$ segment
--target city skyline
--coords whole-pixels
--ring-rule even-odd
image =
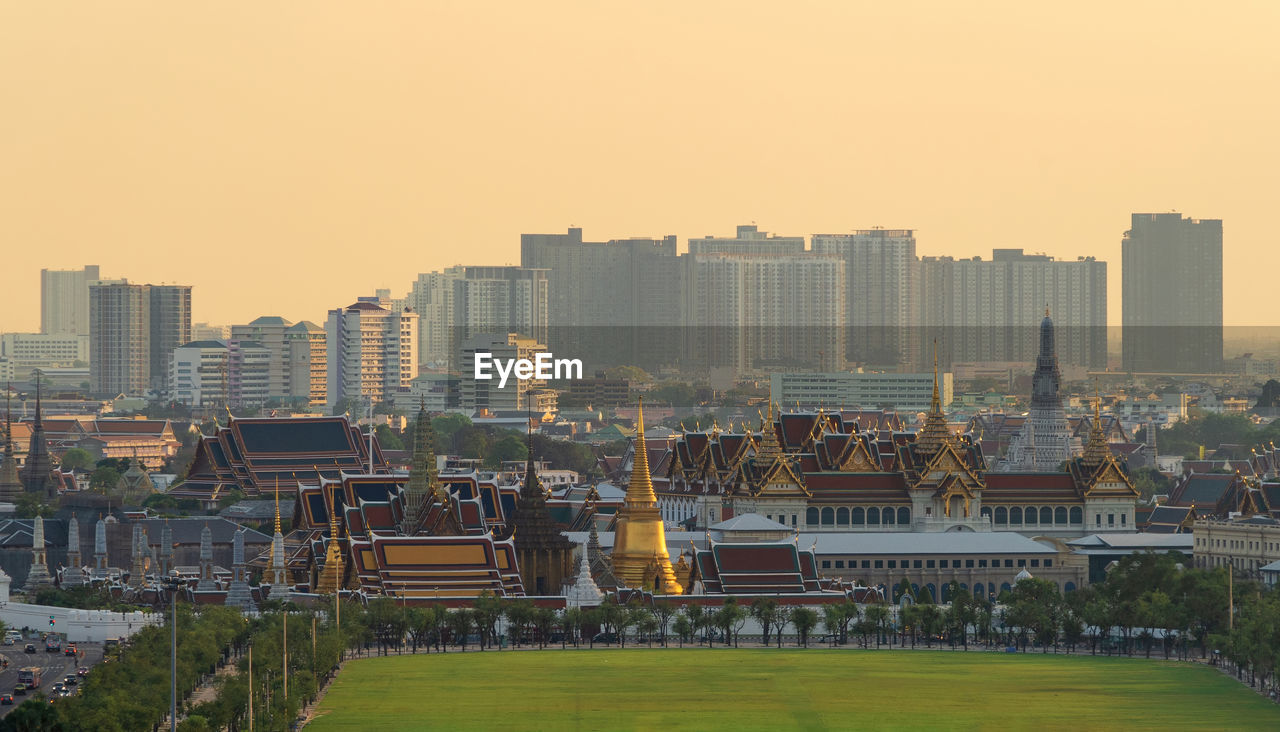
[[[1268,325],[1265,277],[1276,266],[1267,180],[1280,161],[1280,101],[1260,93],[1276,70],[1267,46],[1280,9],[1264,2],[1213,9],[1091,5],[1070,16],[1010,3],[974,9],[788,6],[785,16],[769,5],[737,6],[731,15],[709,7],[511,8],[496,17],[480,9],[406,5],[382,12],[333,6],[238,9],[167,8],[159,16],[129,5],[69,10],[28,3],[7,9],[0,27],[0,91],[14,101],[0,149],[12,169],[0,186],[0,224],[13,303],[0,318],[0,332],[38,330],[39,271],[99,263],[105,274],[147,283],[180,282],[195,287],[193,320],[237,324],[266,313],[316,321],[339,300],[391,286],[398,297],[409,286],[403,275],[454,266],[517,264],[520,234],[582,227],[593,240],[638,236],[725,236],[740,222],[794,237],[883,226],[916,230],[919,255],[984,256],[993,248],[1018,247],[1064,259],[1090,255],[1117,265],[1130,213],[1171,211],[1224,221],[1225,324]],[[1108,300],[1120,303],[1120,277],[1113,271]]]

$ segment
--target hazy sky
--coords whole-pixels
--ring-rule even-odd
[[[192,284],[196,321],[241,322],[266,313],[322,322],[326,311],[382,286],[402,295],[417,272],[460,263],[519,263],[518,234],[582,226],[587,237],[729,234],[739,222],[786,234],[830,233],[875,226],[915,228],[921,254],[990,255],[991,248],[1017,246],[1058,256],[1094,255],[1110,261],[1110,320],[1120,320],[1119,241],[1133,211],[1180,211],[1192,217],[1225,219],[1225,316],[1228,324],[1277,324],[1273,308],[1280,132],[1280,3],[800,2],[549,3],[313,2],[240,3],[10,2],[0,4],[0,224],[7,306],[0,314],[0,331],[39,327],[39,270],[99,263],[105,276]]]

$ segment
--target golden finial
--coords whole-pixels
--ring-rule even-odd
[[[275,504],[274,527],[274,533],[281,534],[281,519],[279,503],[279,478],[278,473],[275,477],[275,487],[274,496]]]

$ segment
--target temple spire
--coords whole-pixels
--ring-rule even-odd
[[[939,384],[940,380],[938,367],[937,344],[935,339],[934,346],[933,390],[930,408],[916,439],[917,450],[922,454],[928,456],[935,454],[946,444],[952,441],[952,434],[946,423],[946,418],[942,408]]]
[[[4,447],[2,462],[0,462],[0,501],[16,502],[23,492],[23,487],[17,464],[12,437],[12,430],[10,396],[10,385],[6,383],[6,403]]]
[[[652,485],[647,455],[647,448],[644,435],[643,406],[642,396],[638,402],[637,415],[637,428],[634,451],[633,465],[625,500],[626,504],[649,505],[656,505],[657,500]]]
[[[623,507],[618,512],[615,527],[615,542],[611,558],[613,573],[620,586],[653,591],[664,594],[681,594],[683,590],[674,573],[666,546],[663,522],[652,485],[643,428],[643,406],[641,401],[637,411],[637,430],[633,468]]]
[[[427,511],[435,494],[438,481],[436,462],[433,448],[434,435],[423,398],[415,423],[413,452],[409,480],[404,493],[405,501],[404,513],[401,523],[401,533],[408,536],[415,535],[421,527]]]

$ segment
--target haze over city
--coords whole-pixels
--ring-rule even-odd
[[[879,226],[916,229],[921,255],[990,256],[992,247],[1016,246],[1064,258],[1093,255],[1111,264],[1109,322],[1119,323],[1119,243],[1132,211],[1171,211],[1224,221],[1225,323],[1269,326],[1267,274],[1275,269],[1272,172],[1280,166],[1280,101],[1266,92],[1277,78],[1273,40],[1280,6],[1256,1],[1218,7],[1085,3],[1065,17],[1055,8],[1009,2],[956,7],[941,4],[647,4],[642,8],[584,3],[488,6],[404,3],[359,8],[343,3],[240,7],[121,3],[92,6],[19,3],[0,9],[0,93],[8,100],[0,149],[8,174],[0,178],[0,223],[10,300],[0,331],[37,329],[40,269],[99,263],[105,276],[194,285],[194,320],[241,323],[264,313],[312,319],[379,286],[402,295],[415,273],[457,264],[519,264],[519,234],[579,227],[592,239],[649,236],[729,235],[740,222],[792,236]]]

